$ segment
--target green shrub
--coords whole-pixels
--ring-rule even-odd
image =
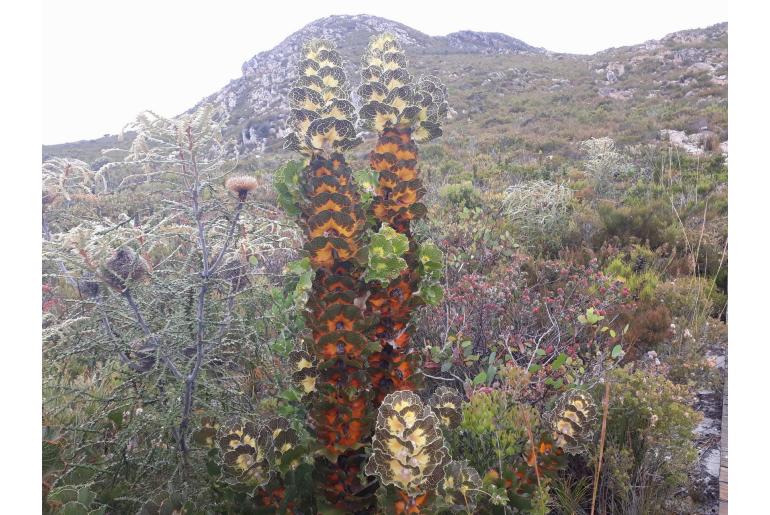
[[[471,209],[482,206],[481,193],[473,185],[470,181],[464,181],[460,183],[450,184],[442,187],[439,193],[440,198],[449,203],[462,209],[463,207]]]
[[[604,226],[604,239],[617,238],[623,243],[647,242],[652,249],[656,248],[667,242],[675,243],[677,239],[672,240],[672,236],[668,229],[673,223],[673,217],[670,206],[661,200],[645,201],[628,205],[616,206],[609,202],[603,202],[598,207],[598,212]]]
[[[607,424],[605,455],[599,501],[600,513],[669,513],[673,511],[666,501],[688,484],[688,476],[697,458],[693,432],[700,419],[700,414],[689,406],[691,395],[687,388],[673,383],[661,375],[621,368],[611,372],[609,378],[612,384]]]
[[[716,303],[721,303],[721,295],[712,286],[713,282],[701,277],[686,276],[658,284],[654,295],[667,306],[673,317],[687,319],[694,328],[706,320],[703,318],[712,313]]]

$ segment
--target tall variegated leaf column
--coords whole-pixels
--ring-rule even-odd
[[[409,347],[413,328],[409,323],[415,307],[421,302],[436,302],[441,294],[440,286],[428,280],[441,272],[440,250],[430,243],[419,247],[412,236],[410,222],[425,215],[426,207],[419,201],[425,192],[417,168],[418,144],[432,140],[442,134],[440,123],[447,115],[446,88],[436,77],[424,77],[415,83],[408,71],[405,54],[394,36],[384,34],[372,38],[362,60],[362,84],[357,91],[363,104],[359,113],[364,128],[377,133],[378,137],[375,148],[370,155],[371,168],[379,175],[372,206],[373,215],[382,225],[387,224],[409,240],[409,248],[403,257],[407,266],[398,276],[387,284],[370,284],[371,294],[367,300],[367,312],[379,316],[375,334],[381,349],[369,357],[369,372],[375,392],[375,405],[379,405],[388,393],[398,390],[414,390],[419,377],[417,373],[419,355]]]
[[[328,505],[349,513],[366,512],[373,508],[373,488],[367,489],[360,481],[365,445],[372,431],[371,388],[366,370],[373,341],[369,335],[373,322],[367,319],[364,310],[366,285],[362,278],[363,270],[354,258],[361,248],[366,227],[366,215],[361,206],[359,195],[343,153],[360,142],[355,130],[356,112],[351,102],[340,55],[329,41],[317,40],[305,45],[299,65],[299,77],[289,95],[291,113],[289,124],[291,131],[285,146],[302,154],[306,160],[296,179],[297,193],[293,200],[306,240],[304,248],[314,274],[305,316],[308,329],[303,346],[292,354],[296,381],[306,395],[309,413],[308,428],[318,441],[320,457],[316,461],[316,481]]]

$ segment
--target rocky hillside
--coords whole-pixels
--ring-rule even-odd
[[[239,142],[244,148],[262,151],[276,138],[283,135],[285,119],[288,113],[287,95],[291,84],[296,79],[295,66],[302,45],[310,38],[328,38],[338,43],[341,52],[347,60],[348,76],[352,78],[359,76],[356,68],[362,52],[372,35],[384,32],[394,33],[404,44],[409,55],[416,56],[458,54],[508,55],[513,54],[543,54],[543,50],[532,47],[521,41],[499,33],[483,33],[464,31],[440,37],[432,37],[399,23],[373,16],[360,15],[356,16],[332,16],[312,22],[290,36],[272,50],[260,53],[245,62],[242,67],[243,76],[203,101],[223,105],[229,114]]]
[[[666,139],[692,153],[727,143],[727,24],[675,33],[662,39],[628,47],[609,49],[590,56],[552,53],[503,34],[464,31],[434,38],[397,22],[371,16],[330,16],[308,24],[271,50],[257,54],[242,64],[243,75],[202,101],[220,104],[229,116],[230,135],[241,150],[255,158],[280,155],[288,109],[286,98],[291,83],[295,78],[294,66],[300,48],[306,40],[320,36],[335,40],[347,62],[349,77],[356,82],[358,60],[371,35],[385,31],[395,33],[406,47],[414,74],[432,73],[445,79],[453,112],[446,128],[447,139],[472,137],[475,145],[515,141],[526,155],[573,153],[575,142],[594,136],[612,136],[624,144]],[[75,156],[90,162],[99,158],[100,140],[43,147],[43,156]],[[101,139],[114,146],[113,138]]]

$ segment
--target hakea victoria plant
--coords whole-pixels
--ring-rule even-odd
[[[300,346],[290,355],[294,378],[308,405],[308,428],[317,441],[316,482],[326,504],[342,511],[367,513],[374,509],[378,480],[366,477],[364,469],[378,407],[395,390],[414,390],[419,384],[419,354],[410,347],[412,313],[421,304],[438,302],[442,296],[438,281],[444,264],[440,250],[429,241],[418,245],[410,230],[410,222],[425,215],[426,208],[418,201],[425,191],[418,177],[416,141],[427,141],[441,134],[439,123],[446,114],[445,88],[434,79],[421,79],[416,85],[406,70],[406,58],[394,37],[388,35],[373,38],[363,59],[363,83],[357,91],[364,105],[357,111],[350,100],[349,84],[340,54],[329,41],[317,40],[305,45],[298,67],[299,77],[288,95],[291,113],[285,147],[303,154],[305,162],[288,164],[277,173],[276,182],[280,203],[288,213],[295,215],[305,235],[305,257],[299,263],[312,273],[305,313],[307,330]],[[356,127],[377,131],[377,143],[371,155],[372,173],[353,173],[343,153],[363,142]],[[431,464],[439,475],[443,469],[443,459]],[[367,194],[359,186],[368,180],[371,187]]]
[[[362,82],[357,92],[364,103],[360,110],[363,127],[376,132],[378,137],[374,149],[370,154],[370,167],[378,175],[371,206],[373,215],[383,228],[380,232],[391,231],[401,236],[405,247],[401,257],[407,265],[390,282],[382,281],[374,284],[367,302],[368,311],[380,314],[375,334],[383,349],[371,358],[373,386],[378,403],[392,390],[411,389],[415,388],[416,354],[410,351],[409,345],[413,328],[409,323],[415,305],[421,302],[438,303],[442,291],[435,282],[443,267],[442,256],[438,248],[430,242],[418,246],[410,230],[411,221],[423,217],[427,209],[419,201],[425,191],[418,176],[417,159],[418,155],[417,142],[426,142],[441,135],[440,123],[447,113],[445,87],[434,77],[421,78],[416,84],[407,70],[407,59],[394,36],[386,34],[372,39],[362,60]]]
[[[362,248],[367,224],[359,193],[343,152],[359,143],[355,130],[356,114],[349,97],[349,90],[340,55],[328,41],[313,41],[305,46],[299,66],[299,79],[290,92],[291,117],[289,124],[293,131],[287,139],[286,147],[301,153],[308,160],[303,167],[287,167],[282,172],[289,210],[299,215],[298,222],[306,237],[307,264],[314,272],[306,310],[307,333],[302,346],[291,355],[295,378],[309,401],[309,428],[317,440],[321,456],[317,460],[318,474],[328,479],[320,484],[325,499],[332,505],[349,508],[353,506],[365,509],[372,501],[358,477],[363,456],[360,452],[371,429],[369,381],[366,372],[367,356],[372,350],[369,334],[373,322],[365,317],[366,284],[363,278],[364,269],[355,258]]]

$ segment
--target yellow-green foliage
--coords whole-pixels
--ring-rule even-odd
[[[629,291],[643,301],[652,301],[655,297],[655,291],[659,278],[657,273],[652,270],[646,270],[639,272],[634,272],[632,265],[619,258],[615,258],[610,262],[605,271],[607,275],[612,276],[621,281],[625,284]]]
[[[484,439],[491,439],[492,444],[499,459],[515,456],[521,452],[527,437],[527,427],[539,421],[539,415],[533,407],[516,402],[508,393],[500,390],[491,390],[474,394],[468,403],[463,404],[463,415],[462,428]]]

